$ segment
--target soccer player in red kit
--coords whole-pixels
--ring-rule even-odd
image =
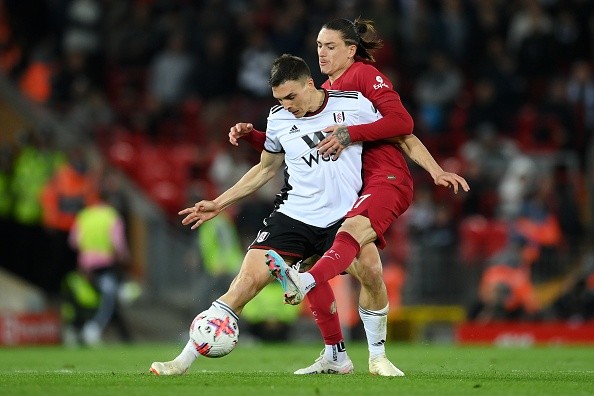
[[[384,234],[393,221],[407,209],[413,198],[413,182],[402,151],[429,172],[437,185],[452,187],[457,193],[459,186],[468,191],[467,181],[455,174],[444,172],[418,139],[412,134],[413,122],[388,78],[371,65],[360,60],[374,61],[370,52],[381,46],[370,21],[338,19],[325,24],[320,31],[317,39],[320,70],[330,78],[321,86],[327,89],[357,90],[369,99],[384,117],[370,124],[345,127],[338,125],[325,129],[330,135],[318,145],[320,155],[337,157],[351,142],[364,141],[363,167],[364,171],[364,187],[358,200],[348,214],[335,239],[333,246],[308,272],[300,273],[285,265],[280,256],[273,251],[269,252],[268,259],[271,271],[285,288],[285,300],[293,305],[299,303],[307,292],[314,293],[316,284],[320,284],[345,271],[359,254],[362,245],[375,241],[379,249],[385,246]],[[394,367],[385,357],[384,341],[388,307],[385,287],[381,290],[367,292],[375,295],[373,300],[376,304],[383,301],[383,305],[371,309],[360,307],[359,311],[367,334],[370,353],[369,369],[373,373],[393,373],[387,375],[403,375],[401,371]],[[252,131],[247,138],[250,144],[258,148],[265,135]],[[236,144],[236,138],[245,132],[246,124],[238,124],[230,133],[230,141]],[[377,267],[378,257],[366,257],[362,254],[358,259],[362,266]],[[325,300],[316,295],[315,299],[310,295],[309,301],[311,308],[319,314],[324,309],[315,306],[315,300]],[[335,114],[335,121],[340,124],[340,114]],[[381,275],[381,262],[380,271],[371,273]],[[324,364],[318,361],[312,366]]]

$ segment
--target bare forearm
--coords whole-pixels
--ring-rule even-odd
[[[396,143],[409,158],[428,172],[434,180],[441,174],[444,172],[437,162],[424,145],[415,135],[406,135],[390,140],[395,143]]]
[[[223,210],[256,191],[273,177],[276,172],[269,168],[264,168],[261,163],[259,163],[253,167],[233,186],[216,198],[214,202]]]

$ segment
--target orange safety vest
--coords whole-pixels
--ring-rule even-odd
[[[98,201],[98,194],[94,181],[88,176],[77,172],[70,165],[66,164],[58,169],[55,174],[42,191],[43,223],[47,228],[65,231],[69,231],[73,224],[76,216],[81,209]]]

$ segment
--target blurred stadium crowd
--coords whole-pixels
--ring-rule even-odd
[[[554,317],[593,316],[594,277],[592,239],[594,95],[594,2],[587,0],[341,0],[228,0],[0,0],[0,69],[26,97],[54,111],[66,130],[29,129],[16,139],[2,142],[0,178],[0,213],[5,241],[2,264],[55,291],[68,264],[47,264],[40,272],[38,263],[48,259],[32,246],[57,246],[61,241],[47,228],[60,230],[62,239],[72,222],[48,223],[48,202],[39,199],[39,192],[56,179],[56,170],[68,164],[81,181],[68,205],[53,208],[60,213],[83,208],[87,192],[100,178],[117,195],[117,182],[89,173],[80,155],[81,148],[94,144],[105,156],[109,165],[120,169],[177,221],[174,213],[199,197],[212,197],[228,187],[256,161],[259,155],[244,143],[237,149],[226,142],[230,125],[246,120],[263,130],[272,100],[267,80],[272,59],[287,52],[305,58],[319,84],[324,80],[317,68],[316,35],[324,22],[336,17],[373,19],[385,46],[376,53],[377,68],[389,76],[415,121],[415,132],[445,169],[462,174],[472,187],[469,193],[456,195],[436,187],[420,167],[410,164],[416,183],[414,204],[393,228],[383,257],[389,283],[404,303],[474,303],[470,313],[475,318],[542,317],[545,311]],[[273,187],[232,212],[245,246],[271,207]],[[69,148],[51,146],[55,133],[69,134]],[[119,209],[125,213],[127,204],[120,200]],[[556,288],[538,288],[556,282]]]

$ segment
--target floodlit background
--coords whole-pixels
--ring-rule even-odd
[[[0,0],[0,344],[76,341],[63,334],[73,315],[63,303],[81,298],[64,279],[76,268],[75,254],[66,240],[72,221],[47,214],[71,214],[86,206],[97,191],[103,191],[124,219],[130,255],[122,264],[122,322],[104,334],[105,341],[183,339],[191,319],[224,291],[239,266],[246,246],[253,240],[283,180],[277,180],[199,233],[182,227],[177,211],[203,198],[214,198],[257,162],[260,154],[243,141],[238,149],[227,142],[229,127],[244,120],[263,130],[272,100],[267,78],[272,59],[286,52],[306,59],[319,85],[325,78],[318,71],[315,38],[323,23],[337,17],[373,19],[385,46],[375,54],[377,68],[389,77],[415,121],[415,132],[444,169],[464,175],[472,190],[458,195],[434,186],[428,174],[412,162],[410,168],[415,180],[415,202],[390,230],[382,256],[391,304],[389,337],[401,340],[459,341],[477,334],[471,323],[495,323],[480,330],[489,342],[503,334],[496,332],[504,319],[534,324],[527,336],[500,338],[499,342],[530,343],[540,340],[538,325],[554,324],[559,332],[567,334],[564,322],[586,326],[594,315],[594,256],[592,237],[594,198],[594,3],[587,0],[377,0],[373,1],[117,0]],[[242,319],[243,336],[276,339],[318,338],[305,306],[302,311],[282,305],[279,289],[271,289],[249,305]],[[356,311],[357,286],[343,276],[334,284],[346,333],[355,339],[363,336]],[[43,198],[46,187],[56,185],[56,175],[67,166],[78,174],[80,185],[57,188],[58,202]]]

